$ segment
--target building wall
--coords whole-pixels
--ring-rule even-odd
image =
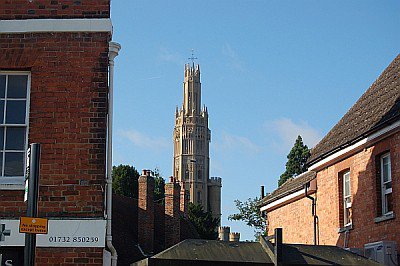
[[[5,20],[25,19],[44,18],[110,18],[110,0],[74,0],[76,1],[68,0],[35,0],[30,3],[28,1],[15,0],[11,1],[7,0],[0,0],[0,19]]]
[[[400,246],[400,224],[397,216],[400,212],[399,194],[400,190],[400,133],[398,132],[376,143],[365,148],[353,155],[335,164],[328,166],[317,172],[317,214],[319,219],[318,228],[319,244],[344,246],[345,238],[347,236],[348,247],[362,248],[366,243],[384,240],[396,241]],[[268,213],[269,234],[272,234],[274,228],[283,227],[283,236],[284,242],[305,243],[312,243],[313,231],[310,200],[304,198],[279,208]],[[384,151],[390,151],[393,194],[393,211],[396,218],[376,223],[374,219],[378,216],[379,201],[376,191],[380,189],[376,183],[376,160]],[[343,227],[342,196],[339,188],[342,183],[341,174],[346,169],[350,170],[352,206],[352,228],[347,235],[343,232],[339,234],[339,229]]]
[[[282,231],[283,235],[283,242],[296,243],[313,244],[313,218],[311,214],[311,199],[303,198],[284,206],[267,213],[267,217],[268,227],[268,235],[274,235],[274,229],[280,227],[284,229]],[[314,196],[314,194],[310,196]]]
[[[0,34],[0,71],[29,71],[31,76],[28,143],[41,143],[40,179],[38,213],[40,217],[64,219],[77,218],[91,218],[104,219],[104,190],[106,171],[105,167],[106,151],[106,130],[108,82],[108,44],[112,35],[106,32],[61,32],[4,34]],[[27,1],[10,1],[0,0],[0,19],[12,20],[17,19],[58,18],[109,18],[110,1],[44,1],[36,0],[31,3]],[[40,265],[59,265],[62,261],[66,265],[102,265],[102,248],[38,248],[36,262]],[[14,219],[24,216],[26,211],[22,190],[0,190],[0,217]]]

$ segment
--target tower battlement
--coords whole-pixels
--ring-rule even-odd
[[[220,177],[210,177],[208,180],[208,186],[222,186],[222,178]]]

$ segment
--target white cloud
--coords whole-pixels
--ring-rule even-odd
[[[298,135],[301,135],[304,143],[310,148],[314,147],[321,139],[322,135],[320,131],[316,129],[311,127],[307,122],[303,121],[295,122],[288,118],[281,118],[272,122],[266,123],[265,128],[266,130],[271,131],[271,130],[278,135],[276,140],[274,140],[273,145],[281,152],[288,152],[292,147]]]
[[[157,138],[149,136],[143,133],[136,130],[122,130],[118,132],[120,136],[124,137],[131,141],[135,146],[143,148],[158,150],[163,150],[169,147],[170,143],[164,138]]]
[[[245,137],[241,136],[234,135],[223,132],[221,137],[219,141],[218,139],[214,145],[217,150],[226,151],[237,150],[235,151],[241,152],[245,151],[253,153],[257,153],[262,149],[254,143],[249,139]]]
[[[183,58],[179,53],[171,51],[168,49],[164,47],[161,47],[159,50],[159,59],[162,61],[171,62],[176,64],[180,66],[184,65],[185,62]]]
[[[227,43],[226,42],[222,48],[222,54],[226,57],[228,58],[229,65],[233,67],[235,69],[241,72],[245,72],[245,69],[238,55],[231,45]]]

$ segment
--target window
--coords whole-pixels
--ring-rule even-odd
[[[202,204],[201,195],[201,191],[198,191],[197,194],[197,200],[198,204]]]
[[[29,94],[29,73],[0,72],[0,184],[10,186],[23,184],[25,168],[25,154],[27,147],[28,116]]]
[[[382,215],[384,215],[392,211],[393,210],[392,201],[392,188],[391,167],[390,155],[391,154],[387,153],[383,155],[382,155],[380,159],[380,169],[381,177],[380,175],[381,183],[381,187],[382,211]]]
[[[345,227],[351,224],[352,223],[351,216],[351,204],[352,206],[351,199],[351,190],[350,175],[350,171],[348,171],[343,174],[343,219],[344,217],[343,223]]]

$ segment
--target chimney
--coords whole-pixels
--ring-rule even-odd
[[[172,246],[180,242],[180,191],[181,189],[179,184],[172,179],[173,182],[167,183],[165,186],[165,247],[167,248]]]
[[[220,226],[218,229],[219,236],[219,240],[227,242],[229,241],[230,227],[228,226]]]
[[[143,170],[141,175],[138,180],[138,241],[141,247],[148,253],[153,252],[154,246],[154,179],[151,175],[151,170]]]
[[[185,190],[184,185],[184,183],[180,191],[180,211],[183,217],[187,217],[189,198],[189,192]]]
[[[239,242],[240,238],[240,233],[236,232],[231,232],[233,233],[229,233],[229,241],[232,242]]]
[[[261,198],[262,200],[265,196],[265,190],[263,184],[261,187]]]

